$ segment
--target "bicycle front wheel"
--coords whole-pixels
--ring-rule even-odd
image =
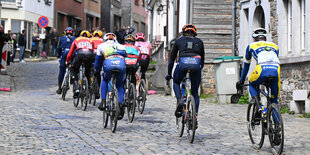
[[[128,93],[128,105],[127,110],[128,122],[130,122],[130,123],[134,120],[136,103],[136,91],[135,86],[132,82],[129,86]]]
[[[267,120],[268,124],[268,128],[269,134],[268,133],[270,144],[271,144],[272,152],[273,154],[277,154],[277,155],[282,153],[284,144],[284,128],[283,121],[280,110],[278,105],[274,103],[273,103],[269,105],[268,109]]]
[[[191,94],[191,97],[186,101],[188,102],[187,105],[186,118],[187,133],[188,139],[190,143],[193,143],[195,135],[196,125],[196,121],[195,114],[196,116],[195,102],[194,98]]]
[[[265,134],[264,133],[264,128],[263,124],[264,124],[263,120],[261,119],[261,115],[258,111],[256,107],[255,102],[250,102],[252,103],[249,103],[247,111],[247,124],[248,132],[250,139],[252,143],[253,148],[258,150],[259,149],[263,146]]]
[[[145,106],[146,98],[146,86],[145,81],[146,80],[142,79],[139,86],[138,91],[139,91],[139,95],[137,99],[138,103],[138,110],[140,114],[142,114],[144,110]]]

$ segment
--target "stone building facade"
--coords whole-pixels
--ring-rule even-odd
[[[280,103],[287,104],[292,100],[292,91],[298,89],[308,89],[309,85],[309,78],[310,76],[308,66],[310,63],[310,27],[305,26],[310,24],[310,1],[304,0],[242,0],[237,3],[238,16],[238,21],[236,26],[237,30],[237,38],[239,54],[243,57],[246,46],[252,42],[251,34],[253,29],[257,27],[264,27],[269,33],[268,40],[278,44],[280,52],[281,72],[281,82]]]

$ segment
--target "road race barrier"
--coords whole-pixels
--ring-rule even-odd
[[[1,65],[1,71],[6,71],[7,63],[7,55],[8,47],[9,47],[7,43],[4,43],[4,45],[2,49],[2,53],[1,60],[2,58]]]

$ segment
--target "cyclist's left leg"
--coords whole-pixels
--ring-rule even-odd
[[[126,74],[126,65],[124,60],[120,59],[120,63],[118,67],[114,68],[117,69],[120,71],[116,77],[116,85],[118,92],[118,99],[121,111],[119,115],[119,119],[122,119],[124,115],[125,109],[125,107],[123,103],[124,97],[124,82]]]
[[[78,53],[77,53],[75,58],[74,59],[72,63],[73,77],[73,82],[74,80],[73,84],[74,98],[76,98],[77,97],[79,92],[78,83],[78,77],[79,69],[81,65],[81,55]]]
[[[260,66],[262,65],[257,65],[254,70],[251,74],[249,78],[249,90],[252,98],[259,104],[260,104],[259,100],[259,93],[257,87],[258,86],[264,82],[265,80],[265,72],[264,72],[262,67]],[[258,106],[260,107],[257,107],[260,112],[261,109],[260,105]]]
[[[182,112],[183,100],[181,96],[181,92],[180,85],[182,81],[186,75],[187,72],[185,71],[184,67],[180,64],[178,64],[175,69],[173,76],[173,87],[175,95],[177,99],[177,104],[178,104],[177,108],[175,112],[175,116],[177,117],[181,117],[182,116]]]
[[[60,94],[62,90],[61,91],[61,86],[63,81],[66,70],[66,64],[65,64],[68,52],[67,54],[67,52],[63,52],[61,57],[60,60],[59,70],[58,83],[58,90],[55,92],[58,94]]]
[[[149,65],[149,61],[150,61],[149,55],[142,55],[140,61],[140,67],[141,65],[140,71],[141,75],[141,79],[145,79],[145,73],[147,70]]]

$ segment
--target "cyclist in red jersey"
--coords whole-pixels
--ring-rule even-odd
[[[89,82],[90,74],[90,70],[94,59],[93,54],[93,49],[92,44],[89,38],[91,37],[91,34],[86,30],[85,30],[80,33],[80,37],[76,38],[73,42],[66,60],[66,62],[67,66],[70,62],[70,60],[75,50],[75,57],[72,63],[73,72],[73,76],[74,86],[73,84],[74,96],[72,97],[77,98],[78,96],[79,91],[78,86],[78,77],[79,69],[82,63],[84,62],[85,64],[85,73],[88,80]]]
[[[102,36],[103,38],[103,34],[102,31],[98,30],[96,30],[93,32],[93,36],[94,37],[90,38],[90,40],[92,44],[93,49],[94,61],[97,53],[97,50],[98,46],[104,42]],[[101,83],[101,78],[100,73],[99,75],[97,71],[95,75],[97,79],[97,83],[99,87]],[[100,95],[98,91],[96,94],[96,99],[99,99],[100,97]]]

